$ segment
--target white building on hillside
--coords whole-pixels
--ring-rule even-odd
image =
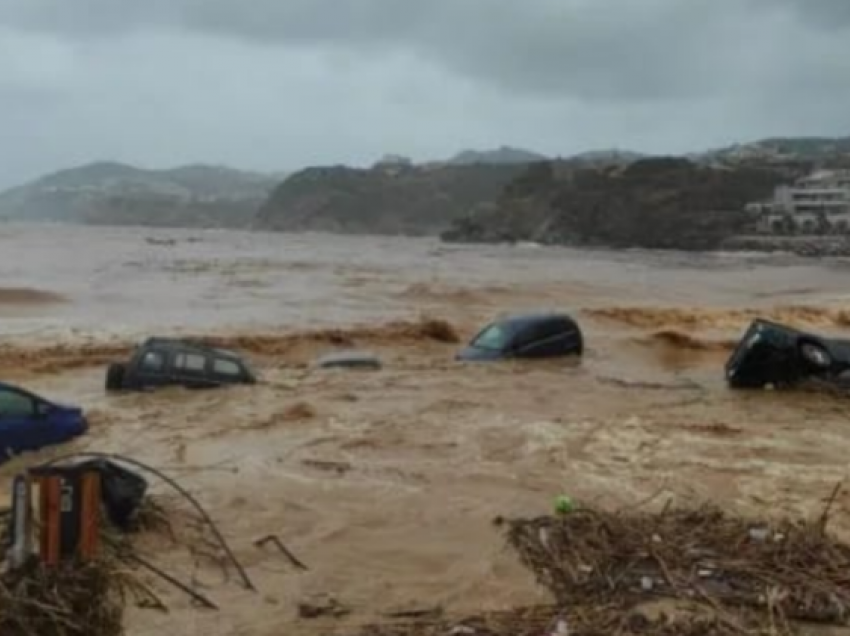
[[[810,234],[845,233],[850,229],[850,170],[821,170],[799,180],[791,186],[780,186],[775,191],[773,201],[758,207],[762,210],[759,225],[760,231],[771,233],[789,232]]]

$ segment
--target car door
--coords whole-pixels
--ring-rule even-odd
[[[13,456],[25,451],[38,449],[51,443],[51,429],[49,419],[39,414],[37,407],[38,401],[26,393],[8,387],[0,387],[0,460]]]

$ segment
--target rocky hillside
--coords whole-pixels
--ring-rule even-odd
[[[334,167],[310,168],[294,174],[277,187],[259,211],[255,223],[257,229],[289,231],[326,231],[331,232],[421,235],[438,234],[475,207],[495,200],[506,185],[525,170],[525,164],[488,164],[454,165],[441,164],[418,166],[402,162],[382,162],[369,169],[358,169],[340,166]]]
[[[506,187],[495,206],[479,209],[457,221],[442,237],[445,241],[469,242],[533,241],[550,244],[689,249],[712,249],[728,237],[745,231],[754,221],[743,212],[746,203],[767,197],[786,176],[778,170],[750,167],[718,168],[701,165],[682,158],[650,158],[635,161],[627,165],[587,168],[568,161],[536,164]]]
[[[166,170],[148,170],[122,164],[101,162],[58,172],[0,194],[0,218],[37,221],[54,221],[74,223],[223,227],[248,227],[256,210],[281,177],[240,171],[224,167],[200,165],[187,166]]]

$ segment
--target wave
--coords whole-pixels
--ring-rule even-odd
[[[183,339],[217,347],[237,350],[251,354],[271,356],[286,356],[288,361],[296,363],[309,361],[321,348],[329,345],[341,347],[395,345],[457,344],[460,338],[454,326],[445,320],[433,318],[422,318],[416,321],[396,321],[372,327],[356,327],[344,329],[326,329],[301,332],[279,333],[193,335],[180,335]],[[102,365],[128,358],[137,343],[125,340],[76,342],[42,344],[10,341],[0,343],[0,371],[13,375],[45,374]]]
[[[673,330],[662,330],[653,333],[648,337],[641,340],[652,344],[662,344],[676,349],[692,351],[711,352],[728,352],[734,349],[737,343],[735,340],[717,340],[700,337]]]
[[[740,330],[755,318],[762,318],[802,328],[813,327],[850,327],[850,310],[846,309],[801,305],[796,306],[780,306],[769,308],[753,308],[731,309],[691,307],[612,307],[587,310],[583,313],[593,318],[616,322],[634,327],[648,329],[689,329]]]

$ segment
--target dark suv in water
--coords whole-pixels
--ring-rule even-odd
[[[457,359],[463,361],[488,361],[512,358],[546,358],[573,355],[582,355],[584,346],[583,335],[576,321],[566,314],[554,313],[512,315],[487,325],[457,356]]]
[[[850,383],[850,341],[826,338],[794,329],[784,325],[761,319],[753,321],[725,365],[726,379],[730,387],[740,389],[761,388],[767,385],[778,387],[787,387],[808,379],[820,380],[842,385]]]
[[[149,338],[137,347],[129,362],[109,364],[106,377],[106,391],[135,390],[155,388],[161,386],[181,386],[189,388],[212,388],[228,384],[256,384],[256,376],[247,363],[236,353],[182,340],[162,338]]]

